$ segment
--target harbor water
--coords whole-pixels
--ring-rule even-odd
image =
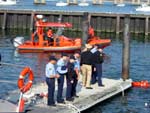
[[[31,53],[21,54],[17,53],[17,52],[13,46],[12,41],[16,36],[21,36],[25,37],[26,40],[30,38],[30,32],[26,31],[20,31],[10,30],[8,31],[0,31],[0,52],[2,56],[2,62],[10,63],[22,66],[30,66],[34,72],[35,76],[35,80],[34,83],[44,82],[45,78],[45,66],[48,60],[49,55],[52,54],[58,54],[54,53]],[[87,113],[150,113],[150,88],[132,88],[126,92],[124,98],[120,95],[110,99],[97,105],[89,110],[85,111]],[[145,37],[141,35],[131,35],[131,46],[130,73],[130,77],[135,81],[148,80],[150,83],[150,37]],[[121,78],[122,60],[122,36],[116,36],[112,34],[100,33],[96,33],[99,35],[103,37],[107,37],[112,39],[112,45],[104,49],[104,51],[107,55],[108,56],[105,60],[104,64],[103,65],[103,76],[108,78],[119,79]],[[8,95],[9,97],[10,92],[17,89],[17,80],[20,73],[23,68],[14,66],[1,65],[0,68],[0,98],[2,98],[6,95]],[[81,33],[71,32],[67,32],[64,34],[71,36],[69,37],[81,36]]]

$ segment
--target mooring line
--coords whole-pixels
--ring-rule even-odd
[[[59,106],[64,106],[70,108],[68,109],[72,108],[72,110],[76,113],[81,113],[79,109],[74,105],[70,103],[62,105]]]
[[[123,98],[125,94],[124,95],[124,91],[123,86],[120,85],[120,86],[122,93]]]
[[[0,62],[1,66],[4,65],[9,66],[13,66],[21,68],[27,67],[28,66],[24,66],[16,64],[8,63],[4,62]]]

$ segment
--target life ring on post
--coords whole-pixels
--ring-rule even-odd
[[[26,67],[21,71],[18,81],[18,87],[22,93],[24,93],[28,91],[31,87],[34,79],[34,75],[32,70],[30,69],[32,68]],[[24,78],[27,74],[28,76],[28,81],[25,85]]]

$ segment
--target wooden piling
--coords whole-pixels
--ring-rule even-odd
[[[145,35],[148,35],[149,33],[149,17],[146,17],[145,20]]]
[[[121,16],[117,15],[116,20],[116,34],[119,34],[120,32],[120,17]]]
[[[30,27],[30,31],[34,30],[33,29],[34,16],[34,12],[31,13],[31,14]]]
[[[13,28],[16,29],[17,29],[18,25],[18,16],[19,15],[15,14],[13,16],[13,22],[14,20],[13,24]]]
[[[124,24],[124,28],[123,43],[123,48],[122,63],[122,77],[124,81],[128,79],[129,77],[129,70],[130,66],[129,68],[130,62],[130,28],[129,30],[130,26],[129,27],[130,23],[130,18],[128,14],[126,17],[125,15]]]
[[[3,20],[2,29],[4,30],[6,26],[7,14],[7,12],[5,11],[3,16]]]
[[[89,19],[89,14],[90,13],[86,12],[82,14],[84,15],[83,16],[82,29],[83,29],[82,34],[82,44],[85,45],[87,41],[88,37],[88,32],[90,20]]]
[[[46,4],[46,1],[45,0],[34,0],[34,4],[44,4],[42,5]]]

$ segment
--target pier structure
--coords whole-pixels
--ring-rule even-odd
[[[59,16],[61,13],[62,17],[62,22],[69,22],[73,24],[73,28],[69,30],[78,31],[82,31],[82,24],[84,12],[88,12],[90,14],[91,18],[91,26],[98,32],[112,32],[118,34],[123,32],[124,24],[124,20],[125,15],[130,15],[130,32],[133,33],[141,33],[146,35],[150,35],[150,12],[146,12],[136,11],[136,8],[141,7],[137,5],[125,4],[125,6],[117,6],[110,2],[106,2],[105,1],[103,5],[94,5],[91,3],[87,6],[83,7],[83,6],[74,5],[70,5],[62,7],[60,7],[56,6],[56,2],[52,1],[46,1],[46,5],[39,5],[33,4],[33,1],[32,1],[26,0],[28,1],[21,1],[16,4],[17,5],[7,6],[1,6],[0,9],[0,29],[28,29],[33,30],[34,28],[34,15],[38,14],[42,14],[49,21],[53,22],[58,21]],[[78,2],[77,0],[73,0],[72,2]],[[141,2],[144,3],[146,2]]]
[[[136,5],[145,4],[150,5],[150,0],[92,0],[92,4],[95,5],[101,5],[105,3],[106,2],[110,2],[114,4],[124,4],[128,3],[126,4]],[[64,0],[64,2],[68,3],[68,5],[78,5],[79,3],[86,2],[88,3],[90,1],[80,0],[65,0],[67,1]],[[34,0],[37,1],[39,0]]]
[[[28,29],[33,30],[34,28],[34,18],[33,20],[34,15],[39,14],[45,15],[43,16],[48,19],[48,21],[54,22],[58,21],[59,16],[61,13],[63,18],[62,21],[65,22],[69,22],[73,24],[73,28],[70,30],[76,31],[80,31],[82,30],[82,26],[83,12],[75,12],[73,13],[69,12],[45,11],[33,11],[15,10],[0,10],[0,29]],[[123,32],[123,26],[124,28],[123,21],[124,23],[124,18],[126,14],[117,14],[109,13],[111,14],[101,13],[93,13],[89,12],[91,16],[91,26],[98,32],[114,32],[117,34]],[[130,32],[133,33],[142,33],[146,35],[149,35],[150,33],[150,15],[136,14],[129,14],[130,16]]]

